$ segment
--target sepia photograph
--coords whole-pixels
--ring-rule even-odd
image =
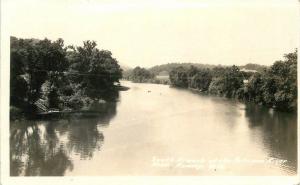
[[[299,41],[299,1],[295,0],[118,0],[1,0],[1,176],[9,179],[20,180],[24,177],[111,177],[179,177],[239,177],[260,178],[273,176],[295,179],[298,175],[298,123],[297,108],[298,100],[297,61]]]

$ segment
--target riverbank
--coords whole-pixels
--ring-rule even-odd
[[[233,65],[232,67],[218,67],[211,69],[204,69],[191,66],[188,69],[181,66],[173,69],[172,70],[169,75],[170,77],[171,85],[178,87],[189,88],[203,92],[207,92],[210,94],[252,102],[276,109],[282,111],[288,111],[293,112],[297,110],[297,93],[298,89],[297,78],[297,49],[292,53],[284,54],[284,60],[277,61],[272,65],[261,72],[246,71],[240,70],[237,66]]]
[[[114,58],[111,52],[107,50],[97,48],[96,42],[88,40],[83,42],[83,46],[65,46],[63,39],[58,39],[54,41],[47,39],[26,39],[11,37],[10,60],[11,65],[10,76],[10,93],[11,119],[18,119],[24,117],[34,118],[37,113],[61,111],[69,110],[74,111],[80,111],[87,108],[98,101],[115,101],[118,97],[119,92],[129,89],[118,84],[122,76],[122,70],[116,58]]]
[[[124,80],[130,81],[134,83],[143,83],[158,84],[169,85],[171,84],[169,79],[163,79],[155,78],[153,79],[126,79]]]
[[[93,117],[100,113],[103,113],[103,108],[108,104],[115,103],[119,100],[117,99],[118,95],[115,94],[115,90],[119,92],[120,91],[126,91],[130,89],[129,87],[120,84],[113,87],[114,91],[111,95],[112,98],[105,98],[108,100],[100,99],[86,101],[85,105],[83,106],[79,109],[73,109],[68,106],[67,105],[66,107],[67,103],[64,103],[65,106],[60,107],[60,109],[54,109],[48,108],[48,106],[45,101],[36,101],[40,103],[35,106],[36,110],[28,111],[31,113],[26,113],[25,111],[20,108],[14,106],[10,106],[10,120],[13,121],[28,119],[33,119],[31,120],[40,119],[45,119],[60,118],[74,116],[78,115],[89,116]],[[107,96],[111,96],[108,93]],[[43,109],[38,107],[44,107]]]

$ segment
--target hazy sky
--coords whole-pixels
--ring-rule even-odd
[[[133,67],[137,65],[146,67],[171,62],[193,62],[224,65],[254,63],[270,65],[276,60],[281,59],[284,53],[291,52],[298,46],[299,39],[298,35],[299,27],[299,2],[294,0],[173,0],[3,0],[4,18],[10,23],[5,27],[12,36],[27,38],[47,38],[52,39],[63,38],[67,44],[81,45],[83,40],[91,39],[97,42],[100,49],[109,49],[120,63]]]

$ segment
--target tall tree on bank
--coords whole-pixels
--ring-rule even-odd
[[[271,81],[271,91],[268,95],[268,97],[263,97],[266,99],[270,99],[274,100],[274,101],[273,105],[279,109],[283,110],[287,110],[296,109],[297,105],[297,50],[293,53],[291,53],[284,55],[284,60],[276,61],[272,66],[268,72],[267,75],[269,77],[268,80]]]
[[[188,75],[187,71],[184,67],[180,66],[176,68],[175,68],[171,71],[169,75],[171,83],[174,86],[186,88],[188,87]]]
[[[114,83],[119,83],[119,80],[122,76],[122,70],[119,65],[116,59],[112,57],[112,52],[105,50],[100,50],[96,48],[97,44],[93,41],[85,41],[83,46],[77,47],[70,47],[71,49],[68,53],[68,58],[70,62],[70,78],[73,83],[78,84],[78,86],[85,95],[93,99],[98,99],[105,94],[107,89],[113,88]]]
[[[41,96],[41,88],[47,79],[51,84],[51,90],[55,89],[58,85],[57,81],[61,78],[62,72],[66,70],[68,66],[68,63],[66,59],[66,51],[63,47],[63,40],[59,39],[53,42],[47,39],[42,40],[30,39],[18,39],[14,37],[11,37],[11,94],[10,99],[12,104],[21,107],[25,110],[30,111],[34,111],[34,104]]]

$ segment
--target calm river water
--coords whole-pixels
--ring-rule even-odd
[[[196,94],[188,90],[183,90],[169,87],[165,85],[147,84],[137,84],[125,81],[121,84],[131,88],[127,91],[121,91],[117,102],[103,105],[104,112],[95,117],[87,117],[79,116],[66,119],[41,121],[25,121],[11,124],[10,154],[11,166],[10,172],[12,176],[21,175],[79,175],[83,176],[112,175],[295,175],[297,170],[297,115],[279,112],[259,106],[222,98]]]

